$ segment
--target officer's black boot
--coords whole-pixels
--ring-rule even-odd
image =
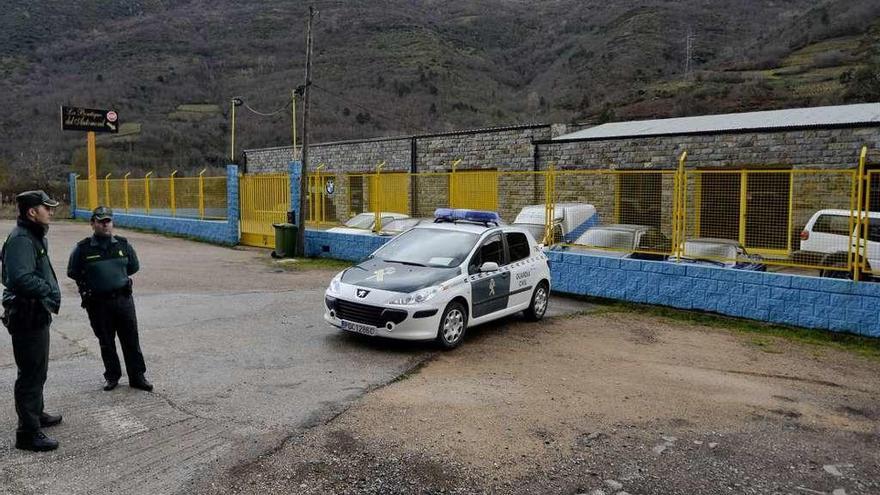
[[[57,449],[59,445],[57,441],[47,436],[40,431],[35,432],[16,432],[16,442],[15,447],[18,449],[38,452],[43,451],[49,451]]]
[[[41,414],[39,419],[41,427],[49,427],[54,426],[62,422],[62,414],[54,415],[45,412]]]
[[[142,390],[149,391],[153,391],[153,385],[142,375],[128,379],[130,387]]]

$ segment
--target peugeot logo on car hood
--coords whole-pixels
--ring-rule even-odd
[[[363,289],[358,289],[357,291],[357,295],[359,298],[363,298],[367,296],[370,292],[369,290]]]

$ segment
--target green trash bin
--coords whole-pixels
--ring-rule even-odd
[[[270,254],[276,258],[280,258],[293,257],[296,252],[297,242],[298,226],[290,223],[273,224],[275,231],[275,250]]]

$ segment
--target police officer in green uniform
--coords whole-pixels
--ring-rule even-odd
[[[34,451],[47,451],[57,449],[58,442],[42,433],[41,428],[55,425],[61,422],[62,416],[44,412],[43,390],[47,375],[49,356],[51,313],[58,314],[61,296],[56,276],[50,262],[46,234],[57,203],[42,190],[23,192],[16,197],[19,213],[16,226],[8,236],[2,248],[2,281],[4,288],[2,299],[4,310],[2,320],[11,335],[14,357],[18,372],[14,388],[15,407],[18,418],[15,448]]]
[[[69,259],[67,276],[76,281],[82,300],[82,305],[87,311],[92,328],[99,341],[104,368],[104,391],[114,390],[122,374],[114,337],[118,335],[129,380],[129,387],[150,391],[154,388],[144,375],[146,368],[139,342],[136,313],[132,293],[132,283],[129,276],[139,271],[139,262],[134,249],[124,237],[113,235],[113,214],[111,208],[100,206],[93,211],[90,223],[95,234],[78,242]]]

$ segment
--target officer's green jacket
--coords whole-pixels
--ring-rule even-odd
[[[139,271],[139,262],[135,251],[125,238],[120,236],[102,237],[94,235],[77,243],[70,257],[67,270],[68,277],[76,281],[81,293],[86,294],[97,295],[126,287],[129,282],[129,276]]]
[[[4,286],[3,301],[4,306],[14,303],[16,298],[39,300],[46,310],[57,314],[60,306],[61,295],[56,276],[48,255],[48,242],[45,236],[47,228],[32,221],[19,219],[16,226],[8,236],[2,250],[2,281]]]

